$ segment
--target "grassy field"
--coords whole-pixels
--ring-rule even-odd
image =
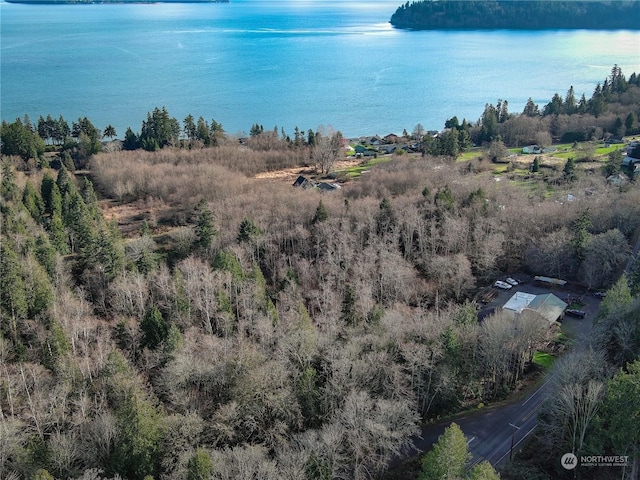
[[[388,162],[392,160],[393,156],[385,155],[362,162],[358,165],[346,168],[342,170],[338,170],[336,173],[339,175],[343,175],[351,179],[359,177],[362,173],[368,170],[372,167],[378,164]]]
[[[512,148],[507,149],[510,156],[514,156],[512,161],[519,167],[514,170],[509,162],[492,164],[491,168],[494,174],[498,175],[510,172],[521,175],[528,175],[530,170],[523,168],[523,164],[532,163],[536,157],[541,158],[543,165],[560,168],[569,157],[579,160],[589,157],[595,162],[603,162],[607,160],[607,155],[612,151],[625,149],[624,145],[613,145],[605,147],[603,143],[594,144],[589,142],[584,142],[576,144],[570,143],[552,145],[556,151],[538,155],[534,154],[522,154],[522,147]],[[338,170],[336,173],[346,179],[355,179],[368,170],[378,164],[392,161],[395,157],[391,155],[382,155],[376,158],[364,159],[358,165]],[[460,154],[456,159],[456,163],[463,163],[482,158],[486,154],[486,149],[479,147],[475,147]],[[558,162],[557,166],[554,160]]]
[[[549,354],[544,352],[536,351],[534,355],[533,363],[542,367],[548,369],[552,367],[555,360],[555,357]]]

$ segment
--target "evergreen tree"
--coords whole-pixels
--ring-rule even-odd
[[[469,150],[472,146],[471,136],[470,136],[468,123],[465,127],[463,122],[463,128],[459,131],[458,140],[459,148],[460,152],[464,152]]]
[[[43,223],[44,204],[40,196],[31,182],[27,181],[23,190],[22,201],[23,204],[34,220],[39,223]]]
[[[239,232],[237,238],[238,243],[249,242],[254,240],[262,233],[260,229],[254,224],[252,220],[245,218],[241,223],[239,228]]]
[[[163,317],[160,311],[157,307],[153,306],[146,313],[141,323],[141,329],[143,333],[142,346],[154,350],[167,338],[169,331],[169,326]]]
[[[101,218],[101,215],[98,208],[98,200],[97,196],[93,187],[93,183],[86,177],[84,177],[81,188],[81,195],[91,215],[96,219]]]
[[[15,182],[15,174],[12,168],[9,163],[2,163],[2,180],[0,186],[0,193],[3,199],[8,202],[17,200],[19,192],[17,184]]]
[[[297,383],[297,395],[305,422],[310,428],[318,427],[322,417],[321,410],[321,397],[318,385],[319,381],[317,371],[312,367],[308,367],[303,370]],[[314,338],[314,334],[313,327],[304,326],[300,326],[300,332],[304,339],[308,342],[306,346],[310,346]]]
[[[90,250],[83,250],[81,257],[87,266],[98,267],[104,270],[107,278],[112,279],[125,268],[125,258],[123,246],[117,226],[113,224],[106,225],[102,222],[93,239],[93,248]]]
[[[55,479],[46,469],[40,468],[34,474],[32,478],[32,480],[55,480]]]
[[[91,256],[95,254],[94,249],[94,241],[96,236],[95,229],[90,213],[78,191],[75,191],[70,194],[68,211],[63,220],[64,224],[68,230],[71,243],[71,248],[73,252],[79,253],[81,258],[88,262]]]
[[[320,223],[326,221],[328,218],[328,212],[325,207],[321,200],[320,200],[317,207],[313,218],[312,219],[312,224]]]
[[[523,113],[524,115],[530,117],[535,117],[540,115],[540,113],[538,105],[534,103],[531,97],[530,96],[524,108]]]
[[[41,195],[44,205],[44,213],[50,216],[54,216],[56,214],[62,214],[62,198],[58,186],[54,181],[49,172],[45,172],[41,184]]]
[[[210,456],[207,452],[200,448],[198,448],[194,454],[189,460],[187,466],[187,480],[208,480],[211,478],[213,471],[213,464]]]
[[[380,203],[379,207],[379,211],[376,217],[376,230],[378,235],[382,235],[390,233],[396,225],[396,216],[394,211],[388,198],[384,197]]]
[[[252,125],[250,131],[250,135],[251,137],[255,137],[261,135],[264,131],[264,130],[263,126],[256,123]]]
[[[457,158],[460,152],[459,137],[459,133],[457,129],[451,129],[443,134],[442,139],[442,154],[450,157]]]
[[[452,128],[459,129],[460,129],[460,124],[458,119],[456,115],[450,119],[446,120],[444,125],[446,129]]]
[[[141,253],[138,259],[136,260],[135,265],[139,273],[145,274],[145,275],[155,270],[158,266],[158,256],[152,251],[144,249]]]
[[[347,285],[345,289],[344,296],[342,304],[342,309],[341,313],[342,319],[347,325],[354,326],[358,324],[358,317],[356,308],[356,304],[357,298],[355,289],[352,285]]]
[[[596,118],[606,111],[606,106],[605,94],[603,89],[600,84],[598,84],[591,98],[588,102],[587,106],[588,112],[595,116]]]
[[[2,154],[20,156],[25,162],[31,158],[38,159],[44,154],[45,148],[44,140],[27,125],[17,118],[14,123],[8,123],[3,120],[0,129],[0,150]]]
[[[36,237],[35,244],[35,256],[38,261],[45,269],[51,279],[55,278],[56,258],[56,249],[49,240],[49,238],[41,234]]]
[[[629,288],[632,295],[640,297],[640,259],[636,258],[631,265],[631,269],[629,273],[628,280]]]
[[[611,133],[618,136],[622,136],[624,133],[624,125],[622,119],[618,116],[617,116],[612,126],[611,127]]]
[[[156,138],[150,137],[146,137],[142,138],[141,136],[140,144],[143,149],[147,151],[155,151],[161,148],[159,143]]]
[[[583,114],[587,113],[588,107],[588,103],[586,99],[585,94],[583,93],[577,107],[577,113],[579,114]]]
[[[197,137],[197,129],[195,121],[193,115],[189,114],[183,121],[183,130],[185,136],[189,142],[193,142]]]
[[[419,479],[424,480],[461,479],[465,477],[466,464],[472,457],[468,450],[466,439],[458,424],[452,423],[439,438],[437,443],[433,447],[423,458],[422,463],[422,468]]]
[[[84,133],[89,138],[91,142],[98,142],[102,137],[100,130],[95,127],[87,117],[83,117],[79,118],[77,122],[73,122],[72,127],[71,134],[74,138],[78,138]]]
[[[139,149],[140,145],[138,137],[129,126],[126,131],[122,147],[125,150],[134,150]]]
[[[196,208],[196,225],[195,229],[196,237],[196,246],[202,249],[208,249],[211,245],[213,239],[217,232],[215,227],[213,214],[209,208],[207,203],[203,198],[198,204]]]
[[[577,112],[577,108],[578,108],[573,86],[572,85],[566,95],[564,103],[564,113],[571,115]]]
[[[148,475],[157,475],[162,448],[163,429],[162,424],[162,417],[157,407],[149,400],[143,397],[142,392],[133,392],[124,400],[118,410],[118,435],[111,462],[112,472],[132,480],[141,480]]]
[[[225,137],[225,132],[222,124],[218,122],[213,118],[211,122],[210,133],[210,141],[209,145],[214,146],[220,145],[224,141]]]
[[[489,462],[485,460],[480,463],[474,467],[471,471],[469,476],[469,480],[500,480],[500,476]]]
[[[540,160],[538,156],[537,155],[534,159],[532,167],[532,172],[536,173],[539,172],[540,168]]]
[[[604,169],[605,176],[609,177],[608,176],[617,174],[621,171],[621,167],[623,158],[622,150],[616,149],[608,154],[608,159]]]
[[[66,168],[62,167],[58,172],[56,183],[58,187],[60,193],[63,199],[76,187],[72,183],[72,181]]]
[[[293,142],[295,147],[299,147],[303,145],[304,143],[304,136],[303,134],[298,127],[297,125],[294,130],[294,142]]]
[[[636,117],[633,112],[629,112],[625,119],[624,126],[625,124],[625,129],[627,134],[633,134],[636,130]]]
[[[631,474],[630,478],[634,478],[634,471],[636,479],[640,460],[640,401],[640,359],[626,365],[626,370],[620,370],[613,379],[608,382],[603,407],[605,421],[608,427],[607,431],[614,451],[623,452],[631,457]]]
[[[79,120],[73,123],[71,133],[72,137],[76,138],[78,142],[76,152],[78,157],[84,160],[101,151],[102,147],[101,141],[102,137],[100,130],[95,127],[87,117],[77,119]]]
[[[17,254],[7,240],[0,243],[0,305],[2,313],[2,317],[8,320],[9,326],[8,332],[15,343],[18,337],[19,324],[28,317],[28,296],[22,273],[21,262]],[[3,329],[6,328],[3,321]]]
[[[53,134],[54,136],[54,140],[58,145],[62,145],[66,138],[70,136],[71,132],[69,125],[61,114],[56,122],[56,126]]]
[[[446,184],[444,188],[439,189],[435,196],[435,202],[437,206],[446,210],[452,211],[455,207],[455,200],[451,191],[450,187]]]
[[[623,93],[627,90],[628,86],[627,82],[624,76],[620,67],[616,64],[612,69],[610,75],[609,80],[611,91],[618,94]]]
[[[543,113],[544,116],[551,115],[557,115],[564,112],[564,108],[563,101],[559,94],[555,93],[551,100],[551,102],[547,104],[544,108]]]
[[[498,100],[498,103],[496,107],[496,111],[498,116],[498,121],[499,123],[503,123],[507,121],[510,117],[510,115],[508,111],[508,101],[506,100]]]
[[[576,170],[575,161],[572,156],[567,159],[567,161],[563,169],[563,174],[564,178],[570,181],[575,179],[576,175]]]
[[[180,134],[180,125],[177,119],[171,117],[165,107],[161,109],[156,107],[153,111],[147,114],[147,120],[143,122],[140,137],[140,143],[144,149],[151,151],[170,145],[177,145]]]
[[[204,145],[209,146],[213,144],[214,137],[212,137],[209,125],[207,121],[201,116],[200,116],[197,121],[195,132],[195,135],[198,140],[202,141]]]
[[[585,258],[585,247],[591,235],[589,231],[592,225],[591,215],[588,209],[583,211],[578,219],[574,222],[572,227],[573,233],[573,237],[571,242],[575,258],[580,262]]]
[[[27,313],[30,318],[35,318],[45,314],[52,305],[53,299],[53,287],[51,283],[50,278],[40,263],[30,254],[23,261],[23,272],[24,284],[27,297]]]
[[[60,254],[65,255],[69,253],[68,236],[65,230],[61,213],[56,213],[51,217],[48,228],[49,236],[51,243]]]
[[[621,307],[623,307],[631,303],[633,297],[631,291],[628,281],[625,275],[622,275],[607,292],[607,296],[601,301],[598,313],[598,318],[597,322],[600,323],[600,319],[606,318],[615,312]]]
[[[486,104],[485,109],[482,115],[481,120],[481,125],[479,141],[480,143],[492,141],[498,134],[498,113],[495,107],[491,104]]]

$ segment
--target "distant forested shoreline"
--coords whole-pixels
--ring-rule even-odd
[[[436,1],[429,0],[403,4],[399,7],[390,19],[390,23],[397,28],[423,30],[450,29],[507,29],[530,30],[559,29],[621,29],[636,30],[640,29],[640,1],[609,2],[577,1],[502,1],[484,0],[480,1],[452,0]]]
[[[220,3],[229,3],[229,0],[4,0],[9,3],[34,4],[114,4],[141,3]]]

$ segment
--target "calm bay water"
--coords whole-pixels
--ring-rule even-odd
[[[165,105],[171,115],[181,120],[189,114],[219,121],[228,133],[247,132],[255,122],[268,129],[276,125],[291,134],[296,125],[302,130],[329,125],[348,136],[410,132],[418,122],[428,129],[442,129],[445,120],[455,115],[476,121],[487,103],[506,98],[512,112],[521,112],[529,96],[542,106],[557,92],[563,96],[572,84],[578,97],[584,92],[590,98],[596,83],[604,80],[615,63],[628,75],[640,71],[640,33],[623,31],[465,32],[415,32],[394,30],[387,21],[400,3],[387,0],[368,2],[344,2],[337,0],[232,0],[230,4],[23,5],[0,2],[1,30],[0,111],[2,119],[10,121],[27,113],[34,121],[41,115],[63,116],[70,122],[86,114],[99,129],[112,123],[121,138],[129,125],[137,132],[148,111]]]

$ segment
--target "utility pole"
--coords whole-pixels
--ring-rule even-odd
[[[516,430],[520,430],[520,427],[517,426],[511,423],[509,423],[509,426],[513,427],[512,434],[511,444],[510,453],[510,461],[511,461],[513,457],[514,439]]]

